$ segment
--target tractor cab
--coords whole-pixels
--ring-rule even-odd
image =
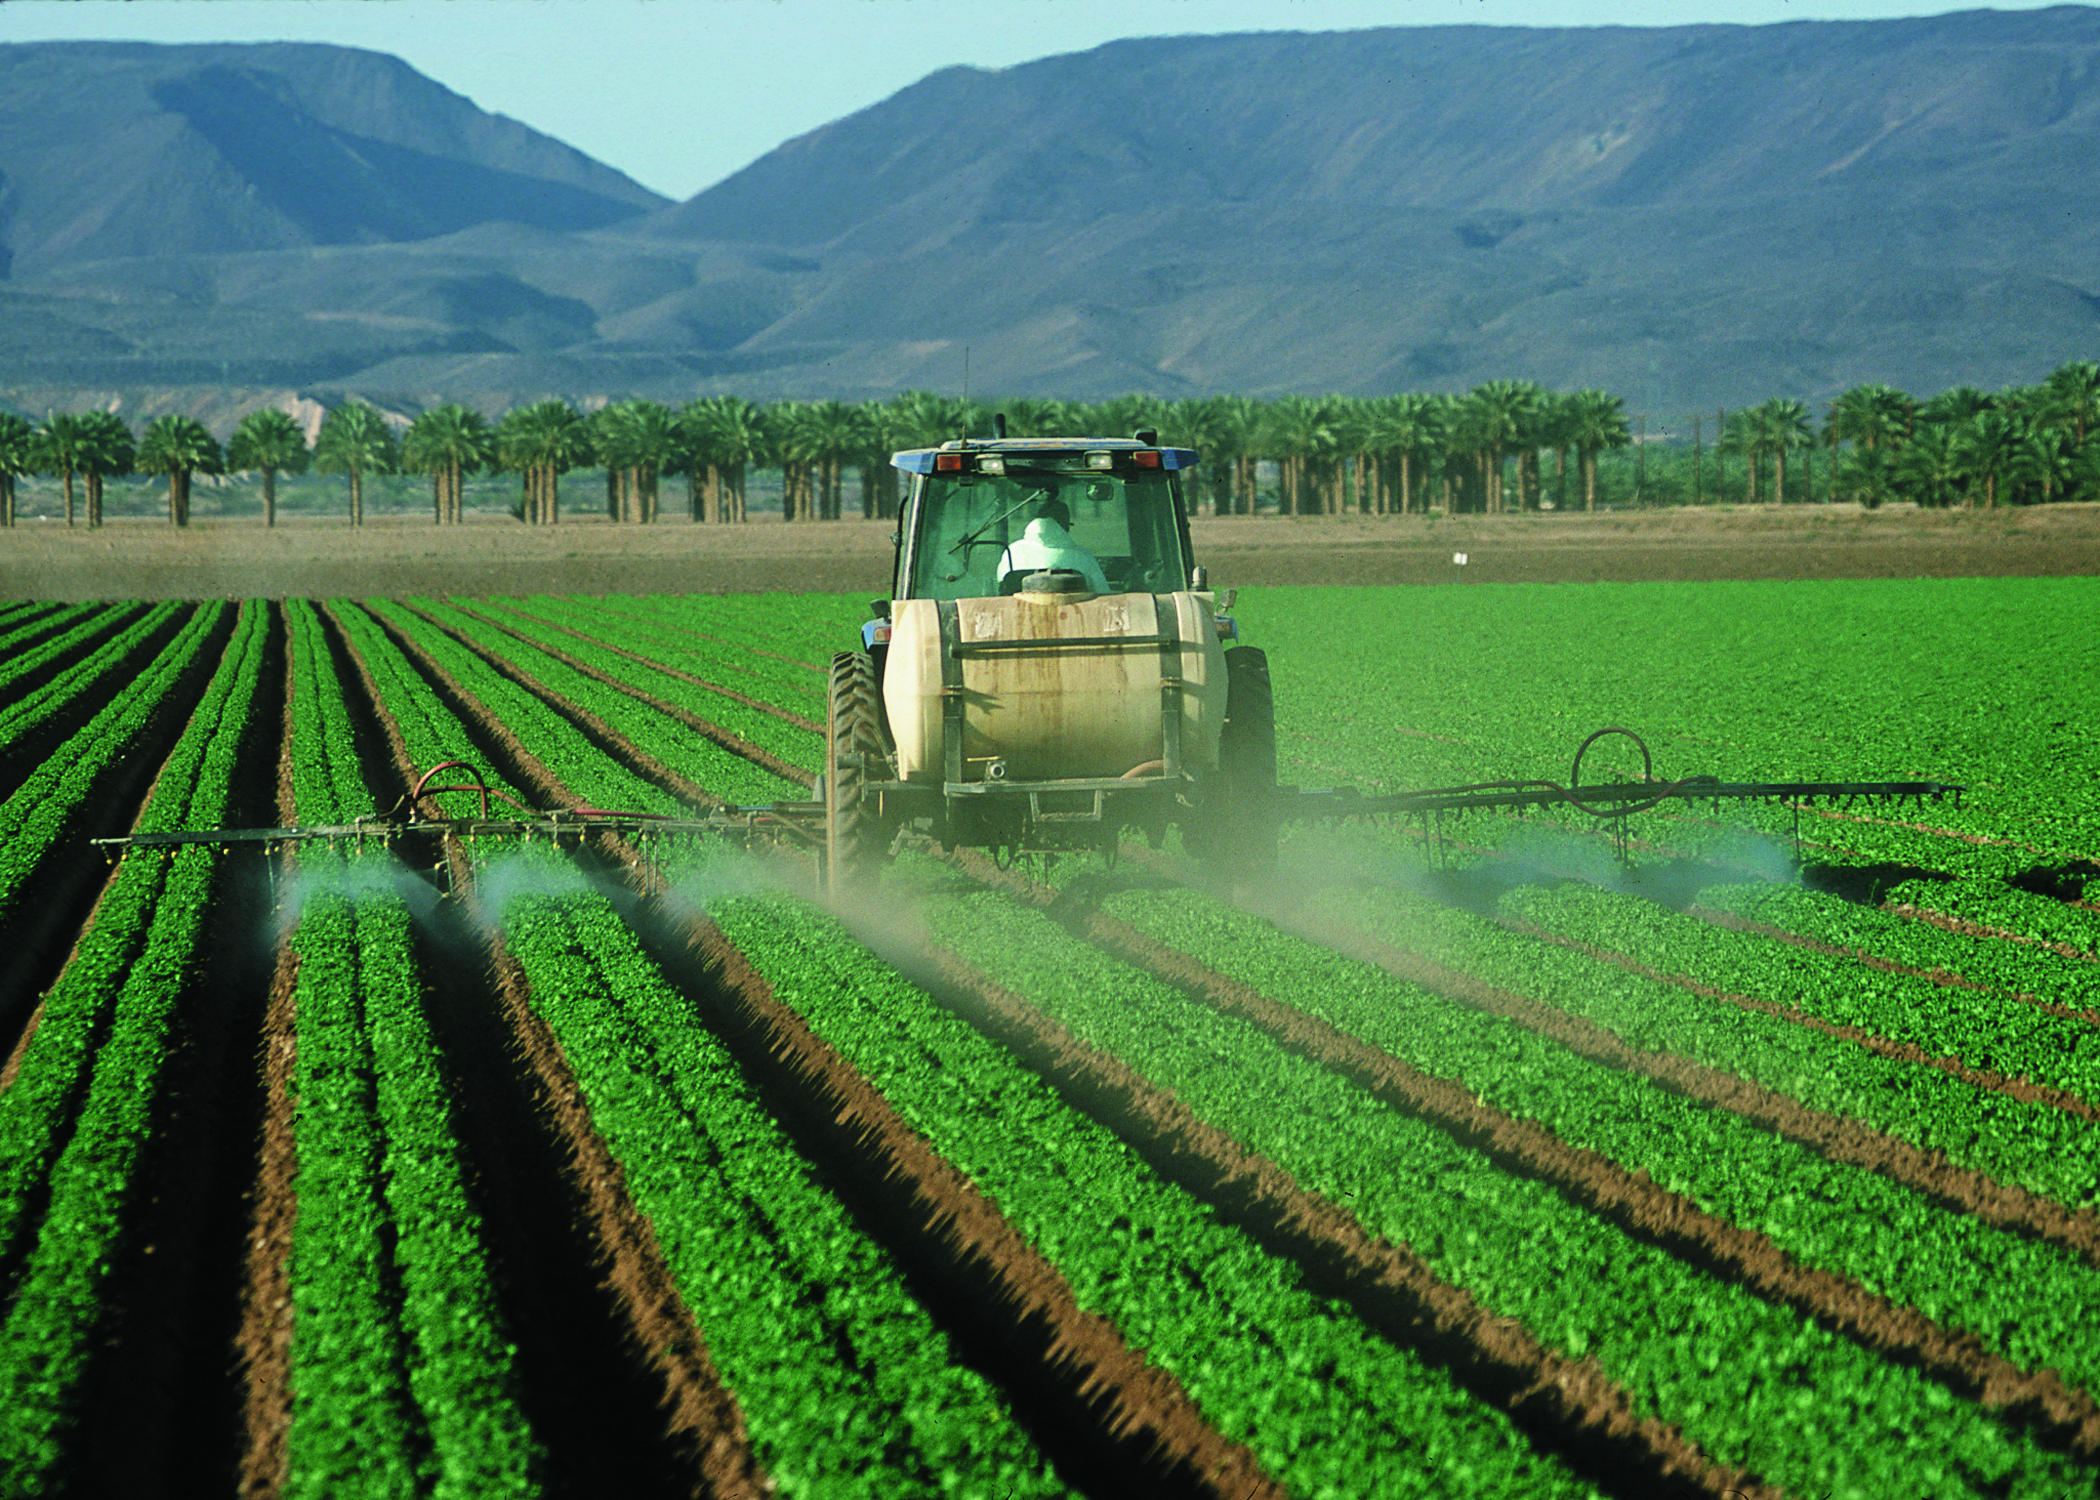
[[[962,442],[896,454],[892,463],[912,477],[898,538],[892,600],[988,598],[1019,593],[1030,572],[1074,573],[1083,587],[1076,592],[1168,594],[1192,588],[1192,558],[1179,472],[1195,464],[1195,452],[1147,442],[1134,440],[1036,438]]]

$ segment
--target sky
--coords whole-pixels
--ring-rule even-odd
[[[1973,9],[2042,9],[2052,0],[2001,0],[1995,5],[1934,4],[1928,0],[1038,0],[0,0],[0,42],[75,39],[171,42],[311,40],[389,52],[479,105],[558,138],[669,197],[684,200],[794,137],[880,101],[936,69],[957,64],[1002,67],[1133,37],[1260,31],[1339,31],[1391,25],[1633,26],[1892,18]]]

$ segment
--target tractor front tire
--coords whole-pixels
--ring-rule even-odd
[[[880,869],[887,845],[879,817],[862,789],[884,758],[873,663],[865,651],[835,654],[831,665],[825,778],[826,840],[825,881],[828,894],[835,900],[871,884]]]
[[[1224,652],[1227,684],[1226,714],[1220,738],[1219,771],[1211,821],[1212,851],[1233,874],[1251,874],[1273,868],[1276,860],[1278,824],[1275,802],[1276,752],[1273,693],[1265,651],[1251,647],[1234,647]]]

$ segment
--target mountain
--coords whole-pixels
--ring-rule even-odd
[[[88,261],[424,239],[499,219],[555,230],[593,229],[661,207],[666,200],[556,140],[484,111],[388,55],[310,44],[168,46],[118,43],[38,43],[0,46],[0,253],[14,278],[33,278]]]
[[[1006,69],[950,68],[774,151],[685,204],[669,205],[564,147],[480,111],[394,61],[335,48],[0,47],[0,235],[16,259],[0,290],[0,391],[282,386],[500,405],[536,395],[876,396],[919,385],[975,391],[1073,396],[1458,389],[1498,376],[1613,389],[1660,419],[1785,393],[1819,401],[1867,380],[1923,391],[2031,381],[2100,344],[2100,10],[2066,7],[1882,22],[1588,29],[1437,27],[1128,41]],[[46,92],[26,105],[8,81],[34,61]]]

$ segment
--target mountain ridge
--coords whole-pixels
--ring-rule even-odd
[[[286,206],[230,250],[205,235],[173,254],[92,254],[120,240],[89,223],[65,252],[23,256],[0,288],[0,392],[211,383],[360,391],[404,402],[627,395],[876,396],[912,386],[955,389],[969,349],[973,388],[1020,395],[1459,389],[1498,376],[1615,389],[1638,408],[1681,411],[1789,394],[1816,400],[1876,379],[1920,391],[2029,381],[2100,343],[2100,9],[2070,6],[1889,21],[1554,29],[1438,27],[1127,40],[992,71],[959,64],[788,142],[683,204],[672,204],[387,60],[321,47],[278,58],[236,48],[200,48],[159,85],[177,104],[125,128],[226,143],[213,160],[235,180],[281,184],[303,163],[361,155],[351,209],[259,195]],[[297,127],[297,150],[247,140],[243,120]],[[6,155],[0,210],[31,195]]]

